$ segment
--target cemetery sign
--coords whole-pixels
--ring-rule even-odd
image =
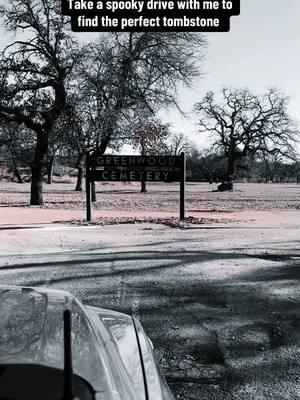
[[[134,181],[157,182],[180,182],[180,219],[184,219],[185,181],[186,176],[185,172],[186,168],[185,154],[183,153],[179,156],[158,156],[154,155],[142,156],[114,155],[100,155],[96,152],[87,155],[86,160],[86,186],[87,208],[87,220],[91,221],[91,185],[93,181],[121,181],[130,182]]]

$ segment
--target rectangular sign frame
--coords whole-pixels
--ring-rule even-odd
[[[185,219],[185,193],[186,171],[186,157],[184,152],[177,156],[159,156],[155,155],[151,156],[109,155],[102,155],[95,152],[86,154],[86,217],[87,221],[92,221],[92,183],[96,181],[111,181],[134,182],[180,182],[180,211],[179,215],[181,221]]]

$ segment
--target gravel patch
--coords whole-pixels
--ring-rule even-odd
[[[186,229],[193,225],[199,225],[217,223],[230,223],[236,221],[232,219],[220,219],[204,218],[188,217],[181,221],[177,218],[173,217],[157,218],[150,218],[128,217],[112,218],[114,217],[104,217],[102,218],[96,218],[92,221],[88,222],[82,219],[75,219],[68,221],[55,221],[55,223],[69,224],[73,225],[86,226],[100,225],[102,226],[106,225],[129,224],[155,224],[164,225],[173,228]],[[151,230],[151,226],[143,228],[146,230]]]

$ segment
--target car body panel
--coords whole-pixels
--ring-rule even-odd
[[[153,345],[152,343],[145,333],[139,321],[133,318],[139,342],[140,350],[141,354],[142,362],[144,366],[145,375],[146,389],[148,393],[148,400],[158,400],[156,399],[170,400],[174,399],[172,394],[162,374],[159,366],[153,352]]]
[[[146,391],[140,354],[136,333],[135,326],[132,317],[128,315],[108,310],[92,307],[86,307],[89,311],[97,315],[97,317],[104,325],[109,335],[110,339],[115,345],[117,350],[124,365],[124,368],[128,375],[127,379],[131,381],[136,394],[136,400],[146,400]]]
[[[165,382],[155,361],[150,341],[145,334],[138,321],[128,315],[108,310],[83,305],[68,292],[38,288],[0,286],[0,364],[31,364],[51,367],[62,370],[64,365],[63,332],[63,312],[68,308],[72,313],[72,354],[74,374],[88,382],[94,388],[96,400],[174,400]]]

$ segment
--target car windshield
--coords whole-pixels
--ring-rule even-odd
[[[0,289],[0,365],[15,364],[31,364],[45,366],[63,370],[64,366],[63,313],[67,306],[72,312],[72,350],[73,370],[75,374],[81,377],[91,385],[95,391],[107,391],[108,383],[106,371],[101,353],[101,347],[91,328],[88,320],[80,304],[71,296],[63,296],[54,292],[27,290],[17,288],[13,290]]]

